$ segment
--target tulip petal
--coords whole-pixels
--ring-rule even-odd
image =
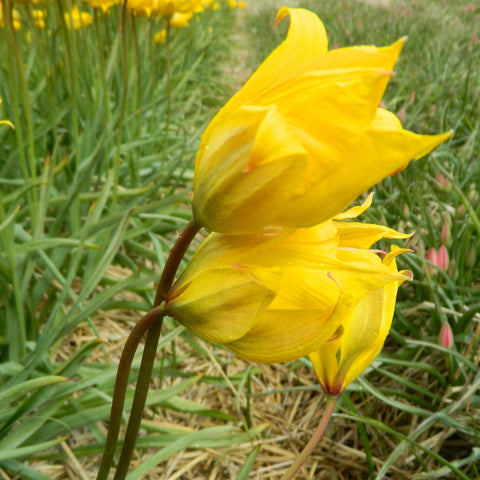
[[[362,249],[368,249],[375,243],[383,238],[394,239],[405,239],[411,237],[413,234],[404,234],[384,226],[373,224],[366,224],[355,222],[334,222],[339,235],[339,240],[338,247],[344,247]]]
[[[252,329],[244,336],[235,342],[227,343],[226,347],[243,359],[260,363],[272,363],[288,361],[300,358],[320,346],[332,336],[338,326],[338,322],[334,324],[331,320],[335,307],[320,313],[316,311],[301,311],[289,312],[273,310],[264,311],[258,316]]]
[[[304,173],[307,162],[307,154],[297,140],[284,128],[282,119],[273,107],[268,109],[244,108],[225,118],[224,124],[214,131],[211,138],[204,141],[208,144],[198,159],[195,175],[193,211],[197,222],[218,232],[237,234],[258,232],[281,212]]]
[[[351,208],[346,211],[335,216],[333,220],[343,220],[355,218],[359,216],[367,210],[371,206],[373,198],[373,191],[367,197],[362,204]],[[340,224],[335,223],[336,226]]]
[[[209,341],[216,343],[231,342],[243,336],[250,330],[260,306],[266,307],[273,296],[267,289],[258,285],[241,272],[234,269],[220,269],[206,272],[197,276],[194,281],[175,295],[167,299],[167,313],[177,319],[185,326],[196,334]]]
[[[327,35],[323,24],[315,14],[307,10],[283,7],[278,11],[276,25],[285,17],[290,15],[290,25],[286,39],[278,46],[252,75],[239,92],[224,106],[219,115],[232,110],[243,104],[255,104],[254,99],[268,89],[285,81],[293,75],[298,66],[325,53],[328,47]]]
[[[276,223],[283,226],[308,226],[307,222],[312,223],[324,220],[324,217],[334,216],[355,200],[356,197],[392,173],[405,167],[409,162],[426,154],[451,136],[452,132],[429,136],[425,135],[418,135],[402,129],[398,119],[389,112],[379,109],[376,118],[351,153],[355,161],[338,163],[332,171],[325,170],[322,178],[306,192],[302,192],[297,198],[292,198],[284,212],[277,218]],[[324,203],[324,198],[327,191],[333,192],[329,204]],[[317,204],[321,204],[325,207],[319,211]]]

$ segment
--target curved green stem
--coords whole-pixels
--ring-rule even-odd
[[[328,395],[324,414],[317,428],[309,441],[295,461],[281,479],[282,480],[291,480],[304,464],[307,460],[323,436],[328,426],[336,405],[337,400],[337,396]]]

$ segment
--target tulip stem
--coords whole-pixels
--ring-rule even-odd
[[[291,480],[304,464],[307,460],[323,436],[329,424],[336,405],[337,400],[337,396],[328,395],[324,414],[317,428],[309,441],[295,461],[281,479],[282,480]]]
[[[122,480],[126,477],[138,434],[145,404],[164,315],[164,309],[161,305],[171,287],[180,263],[188,247],[202,226],[191,220],[180,234],[172,249],[166,262],[157,289],[153,309],[142,317],[135,326],[128,337],[120,358],[113,394],[108,434],[98,474],[96,480],[107,480],[112,465],[119,434],[129,375],[133,359],[141,339],[147,333],[143,355],[137,379],[137,383],[124,443],[114,480]]]
[[[115,474],[114,480],[124,480],[127,474],[130,463],[135,446],[145,406],[158,343],[162,326],[163,315],[148,330],[140,368],[137,381],[133,403],[127,428],[125,435],[125,440]]]
[[[97,478],[97,480],[106,480],[111,467],[119,434],[124,403],[125,403],[126,391],[128,384],[128,379],[133,359],[139,344],[145,333],[149,332],[140,369],[144,366],[147,349],[147,345],[153,344],[153,342],[148,340],[153,337],[156,331],[160,331],[164,313],[163,307],[158,307],[153,309],[142,317],[135,326],[128,337],[122,352],[119,363],[115,383],[107,437],[103,454]],[[137,395],[135,395],[134,403],[140,403],[141,399],[137,400]],[[155,342],[154,352],[156,349],[156,344]],[[139,382],[141,381],[139,371]]]
[[[183,258],[188,247],[200,229],[202,227],[196,223],[195,220],[191,220],[180,234],[177,240],[171,250],[168,258],[166,262],[159,282],[157,287],[155,299],[153,304],[154,308],[158,306],[162,303],[171,287],[180,263]]]

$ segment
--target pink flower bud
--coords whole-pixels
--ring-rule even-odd
[[[445,245],[441,245],[441,246],[438,251],[437,264],[437,265],[440,269],[445,271],[448,269],[449,261],[449,257],[447,249]]]
[[[451,348],[454,342],[454,339],[453,332],[448,322],[449,321],[444,321],[439,333],[438,340],[438,344],[442,346],[447,348]]]
[[[445,175],[439,172],[436,176],[435,178],[438,184],[443,188],[447,187],[446,186],[446,182],[447,182]]]
[[[438,253],[436,249],[432,247],[427,251],[426,258],[427,261],[436,266],[438,266]],[[431,266],[427,266],[428,271],[432,274],[437,274],[437,270],[433,267]]]

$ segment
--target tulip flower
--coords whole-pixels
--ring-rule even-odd
[[[64,14],[65,21],[66,25],[69,30],[77,30],[87,26],[92,23],[92,16],[87,12],[80,12],[76,5],[71,11]]]
[[[202,0],[127,0],[127,6],[129,9],[147,16],[162,16],[166,21],[170,22],[175,14],[176,13],[186,13],[193,12],[194,10],[202,5]]]
[[[118,4],[122,0],[86,0],[92,7],[101,9],[103,13],[107,12],[112,6]]]
[[[13,8],[12,8],[11,12],[12,18],[12,26],[15,31],[19,30],[21,27],[21,18],[19,13],[17,9]],[[3,14],[3,10],[2,3],[0,0],[0,28],[4,28],[5,24]]]
[[[389,285],[396,285],[407,278],[406,273],[396,271],[381,261],[377,254],[361,246],[381,238],[404,238],[408,236],[382,226],[361,224],[358,235],[351,236],[352,223],[341,222],[345,218],[351,218],[367,207],[363,205],[339,217],[307,229],[269,228],[259,233],[234,236],[212,233],[203,243],[166,298],[166,312],[195,333],[209,341],[222,344],[242,358],[261,363],[269,363],[293,360],[309,353],[327,342],[364,297]]]
[[[319,381],[325,392],[335,396],[341,394],[349,384],[369,366],[381,350],[389,331],[393,317],[398,286],[405,280],[409,280],[413,277],[410,271],[398,272],[399,279],[370,292],[362,298],[350,314],[344,317],[340,327],[342,334],[336,337],[309,355],[312,364]],[[394,274],[397,270],[395,257],[407,250],[392,246],[391,252],[383,258],[382,265]]]
[[[217,114],[204,132],[195,162],[193,213],[197,223],[217,232],[232,234],[256,233],[268,225],[290,227],[309,227],[329,219],[345,209],[359,195],[389,175],[404,168],[409,162],[422,156],[450,137],[451,132],[432,136],[417,135],[403,129],[399,120],[390,112],[379,107],[383,93],[392,74],[392,70],[405,40],[401,39],[390,46],[381,48],[366,46],[327,50],[327,36],[323,25],[316,15],[306,10],[282,7],[278,12],[276,24],[289,15],[290,23],[287,38],[263,63],[240,90]]]

